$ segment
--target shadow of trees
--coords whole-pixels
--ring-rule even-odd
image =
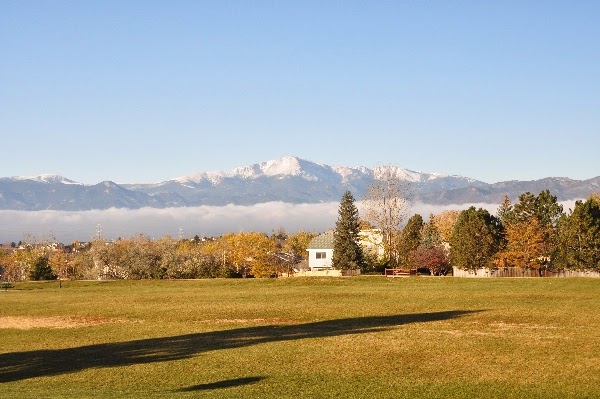
[[[211,383],[201,384],[193,386],[180,389],[173,392],[189,392],[209,390],[220,389],[235,387],[253,384],[265,379],[265,377],[258,376],[256,377],[246,377],[227,380],[220,381]]]
[[[412,323],[428,322],[452,319],[476,312],[455,310],[439,312],[337,319],[292,325],[273,325],[249,327],[123,342],[98,344],[73,348],[50,350],[41,350],[0,354],[0,383],[75,372],[91,368],[100,368],[153,363],[185,359],[204,352],[244,347],[266,343],[367,333],[389,330],[394,327]],[[232,384],[252,383],[256,381],[239,381],[233,380]],[[202,386],[188,388],[194,390],[209,389]],[[226,380],[223,385],[228,385]]]

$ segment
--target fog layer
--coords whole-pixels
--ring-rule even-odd
[[[268,233],[282,229],[291,234],[300,230],[319,232],[334,228],[337,219],[339,203],[335,202],[312,204],[292,204],[280,202],[270,202],[248,206],[237,205],[158,209],[154,208],[93,210],[89,211],[0,211],[0,243],[15,242],[22,240],[45,240],[54,238],[59,241],[68,243],[74,240],[87,241],[99,235],[108,239],[143,234],[156,238],[167,235],[174,237],[218,236],[227,232],[256,231]],[[470,206],[481,207],[495,214],[499,204],[468,204],[441,206],[416,203],[409,208],[409,215],[420,213],[426,220],[430,214],[437,214],[445,210],[464,210]],[[566,211],[573,207],[574,201],[562,202]],[[360,212],[361,204],[357,203]]]

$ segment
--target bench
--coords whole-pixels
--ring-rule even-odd
[[[406,277],[417,274],[417,269],[407,269],[396,268],[392,269],[385,269],[385,276],[390,277]]]

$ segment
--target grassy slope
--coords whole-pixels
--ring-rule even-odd
[[[68,282],[59,290],[57,283],[21,284],[8,292],[0,291],[0,318],[8,316],[90,318],[117,322],[63,329],[38,328],[26,330],[0,329],[0,396],[7,397],[83,398],[88,397],[139,397],[358,398],[492,398],[600,397],[600,279],[493,279],[419,278],[393,279],[365,277],[331,279]]]

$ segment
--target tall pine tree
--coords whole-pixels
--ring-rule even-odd
[[[364,257],[362,249],[359,243],[359,235],[360,230],[358,210],[354,203],[355,200],[350,191],[346,191],[341,200],[339,208],[339,214],[334,235],[334,247],[332,265],[334,269],[354,269],[362,267],[364,263]]]
[[[500,220],[504,227],[506,227],[512,222],[513,222],[516,217],[515,212],[508,196],[509,195],[505,195],[497,211],[496,217]]]

